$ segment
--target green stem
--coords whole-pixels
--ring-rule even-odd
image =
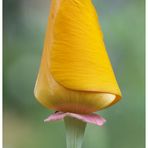
[[[76,119],[71,117],[65,117],[64,121],[65,123],[66,132],[66,136],[67,148],[81,148],[83,141],[84,134],[86,125],[86,123],[81,121],[81,120]]]

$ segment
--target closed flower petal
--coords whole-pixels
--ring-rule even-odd
[[[81,114],[88,114],[107,107],[117,102],[121,97],[121,93],[116,80],[105,46],[103,39],[103,35],[99,24],[97,15],[94,7],[91,0],[52,0],[51,5],[49,18],[45,40],[42,58],[39,72],[35,88],[35,95],[38,100],[44,105],[50,109],[52,109],[64,112],[69,112]]]

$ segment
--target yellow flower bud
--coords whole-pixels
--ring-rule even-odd
[[[51,5],[49,18],[45,40],[43,53],[39,72],[35,88],[35,95],[38,101],[50,109],[53,109],[65,112],[69,112],[80,113],[84,114],[94,112],[109,106],[117,102],[121,98],[121,93],[115,78],[109,58],[106,51],[103,39],[103,35],[101,31],[96,12],[91,0],[52,0]]]

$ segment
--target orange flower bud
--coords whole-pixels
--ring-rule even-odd
[[[43,52],[42,59],[38,76],[35,88],[35,96],[41,103],[49,108],[65,112],[69,112],[80,113],[84,114],[94,112],[109,106],[117,102],[121,98],[121,93],[115,78],[109,58],[106,51],[103,39],[103,35],[101,31],[96,12],[91,0],[52,0],[51,5],[49,18]]]

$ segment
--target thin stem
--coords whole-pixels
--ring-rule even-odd
[[[86,123],[81,121],[82,120],[79,120],[75,118],[69,117],[65,117],[64,119],[66,130],[66,136],[67,148],[81,148],[83,141],[84,134],[86,125]]]

